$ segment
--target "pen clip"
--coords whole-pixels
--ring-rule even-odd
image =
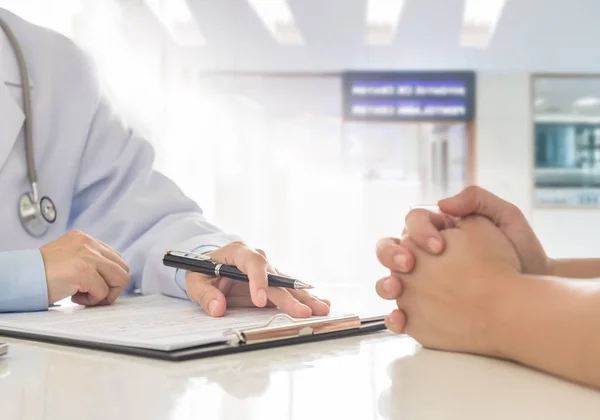
[[[169,255],[185,258],[192,258],[197,260],[214,262],[210,256],[187,251],[168,250],[167,253]]]

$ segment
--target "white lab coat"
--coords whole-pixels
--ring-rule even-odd
[[[77,229],[103,241],[121,252],[131,269],[132,282],[128,290],[139,289],[145,293],[161,293],[186,298],[185,292],[174,282],[175,270],[162,266],[162,256],[167,249],[193,250],[204,245],[221,246],[238,238],[223,233],[204,219],[198,206],[184,195],[168,178],[153,170],[153,149],[149,143],[135,134],[116,115],[103,92],[91,60],[69,40],[61,35],[33,25],[0,8],[0,15],[12,28],[22,47],[29,70],[32,96],[33,140],[41,195],[50,196],[57,206],[57,220],[42,238],[31,237],[21,225],[18,212],[18,202],[21,195],[31,190],[28,179],[23,131],[22,86],[14,53],[4,33],[0,34],[0,211],[0,251],[20,250],[37,248],[73,229]]]

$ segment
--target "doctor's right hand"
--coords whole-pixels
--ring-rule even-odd
[[[321,316],[329,315],[330,309],[330,302],[324,299],[320,299],[312,295],[307,290],[293,290],[268,286],[268,273],[283,275],[272,266],[268,260],[264,251],[251,248],[240,242],[234,242],[207,254],[214,261],[224,264],[235,266],[240,270],[248,275],[249,282],[241,282],[222,277],[216,278],[193,272],[186,273],[186,291],[191,300],[199,304],[211,317],[224,317],[227,307],[277,307],[292,317],[301,318],[306,318],[312,315]]]
[[[45,245],[40,248],[46,272],[49,306],[70,296],[73,302],[84,306],[111,305],[120,295],[130,281],[129,268],[117,252],[105,244],[79,231],[71,231],[56,240]]]

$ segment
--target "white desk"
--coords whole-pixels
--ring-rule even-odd
[[[162,362],[79,349],[6,339],[11,345],[9,355],[0,359],[0,418],[4,420],[55,419],[59,420],[164,419],[292,420],[299,419],[387,419],[402,420],[419,419],[478,420],[507,419],[580,420],[600,418],[600,393],[509,363],[473,356],[423,350],[411,339],[383,332],[372,336],[316,343],[181,363]]]

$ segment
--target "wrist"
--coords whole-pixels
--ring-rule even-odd
[[[548,331],[565,330],[572,327],[559,325],[563,317],[561,313],[575,313],[578,299],[573,300],[569,298],[578,293],[569,293],[570,289],[562,281],[549,277],[518,275],[505,280],[507,286],[498,300],[490,330],[490,338],[494,351],[494,356],[522,363],[529,363],[539,356],[539,348],[544,346],[541,341],[547,336]]]
[[[519,325],[519,318],[523,305],[526,304],[526,294],[525,290],[532,278],[518,273],[504,275],[498,279],[499,286],[492,298],[488,313],[489,317],[487,324],[487,339],[490,355],[506,359],[513,359],[514,343],[520,339],[520,332],[515,327]]]
[[[557,266],[559,262],[559,261],[553,258],[548,258],[548,262],[547,264],[548,270],[547,275],[553,277],[558,277],[558,270]]]

